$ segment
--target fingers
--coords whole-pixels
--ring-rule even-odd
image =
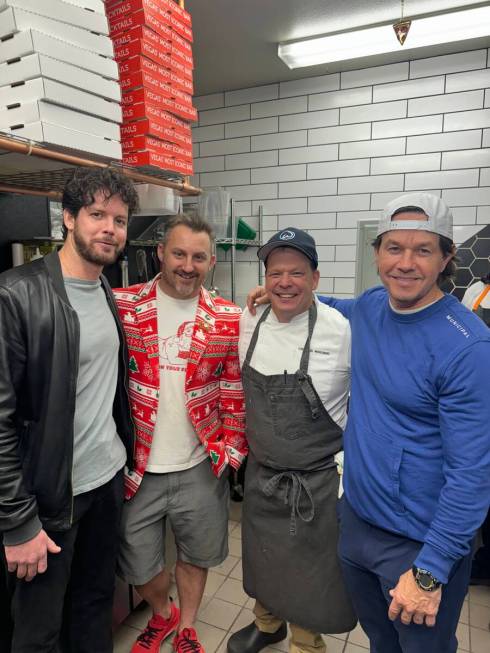
[[[436,622],[436,616],[434,615],[426,615],[425,620],[425,622],[426,626],[430,627],[434,627]]]
[[[424,624],[425,614],[420,612],[415,612],[413,615],[412,619],[415,624],[422,625]]]
[[[61,551],[61,547],[56,544],[51,538],[47,537],[47,550],[49,553],[53,553],[55,554],[60,552]]]
[[[400,613],[402,609],[402,606],[395,600],[397,599],[393,599],[389,607],[388,612],[388,616],[391,621],[393,621],[397,618]],[[390,593],[391,595],[391,590]]]
[[[27,565],[25,564],[20,564],[16,565],[16,574],[17,578],[21,579],[25,578],[25,577],[27,573]]]
[[[38,572],[38,563],[36,562],[37,563],[28,564],[26,568],[26,573],[24,579],[27,583],[28,582],[32,581],[37,574]]]
[[[400,617],[401,622],[405,625],[409,625],[411,623],[412,619],[413,613],[405,610],[402,610]]]

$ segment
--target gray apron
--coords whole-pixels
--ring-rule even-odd
[[[309,311],[308,335],[298,371],[294,374],[263,375],[252,368],[250,363],[258,338],[260,327],[270,312],[270,306],[265,310],[254,331],[242,370],[242,378],[246,401],[247,434],[250,450],[245,479],[245,495],[242,518],[243,580],[245,591],[257,600],[275,616],[314,632],[341,633],[355,628],[356,619],[345,589],[337,556],[338,524],[336,511],[339,483],[337,468],[333,457],[342,447],[342,431],[327,412],[308,375],[311,339],[318,311],[314,302]]]

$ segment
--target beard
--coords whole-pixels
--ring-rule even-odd
[[[118,246],[116,241],[106,241],[114,246],[113,252],[98,252],[95,245],[85,240],[78,231],[75,223],[73,234],[74,245],[79,255],[86,261],[93,264],[104,266],[109,265],[115,262],[120,254],[124,249],[124,245]]]
[[[180,279],[178,274],[172,272],[168,273],[166,269],[162,265],[161,276],[164,284],[174,289],[180,298],[185,299],[189,298],[195,295],[201,284],[201,280],[198,276],[192,277],[192,283],[186,283]]]

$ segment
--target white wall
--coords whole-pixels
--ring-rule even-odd
[[[195,98],[200,119],[193,131],[196,173],[192,182],[204,188],[217,185],[226,187],[237,202],[237,214],[255,227],[259,204],[264,208],[264,239],[282,227],[296,226],[309,230],[316,240],[320,255],[321,291],[339,296],[353,296],[354,287],[357,222],[361,219],[375,219],[385,203],[403,192],[423,189],[439,194],[453,209],[456,224],[455,241],[462,242],[490,221],[490,50],[473,51],[221,93]],[[240,301],[248,288],[256,284],[257,270],[255,250],[239,254],[238,293]],[[229,290],[229,267],[219,264],[216,281],[225,294]]]

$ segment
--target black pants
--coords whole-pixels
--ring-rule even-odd
[[[119,539],[119,524],[123,499],[123,474],[121,470],[111,481],[100,487],[74,498],[73,526],[66,532],[48,531],[48,535],[63,549],[57,554],[48,554],[48,570],[43,574],[38,574],[31,582],[15,579],[12,601],[12,611],[14,626],[11,653],[112,653],[112,610],[115,579],[115,568]]]

